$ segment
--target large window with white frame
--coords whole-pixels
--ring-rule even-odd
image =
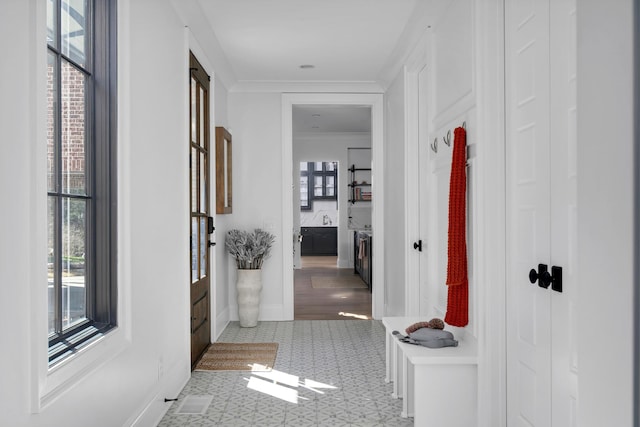
[[[47,94],[48,114],[47,118],[48,276],[48,308],[49,364],[53,365],[91,343],[116,326],[116,188],[116,0],[47,0]]]

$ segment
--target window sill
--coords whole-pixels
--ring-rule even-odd
[[[47,366],[40,376],[41,380],[36,405],[33,412],[37,413],[41,411],[71,388],[81,380],[109,361],[115,358],[126,349],[129,345],[122,328],[114,328],[108,332],[62,360],[51,366]]]
[[[58,364],[108,335],[115,327],[111,325],[99,324],[95,322],[87,321],[71,333],[49,341],[49,349],[48,353],[49,359],[49,370]]]

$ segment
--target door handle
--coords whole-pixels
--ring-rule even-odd
[[[551,286],[552,290],[562,293],[563,289],[562,280],[562,267],[556,266],[552,266],[551,271]]]
[[[419,250],[417,251],[422,252],[422,240],[418,240],[418,242],[414,242],[413,247],[413,248]]]
[[[538,264],[538,270],[531,269],[529,273],[529,279],[532,284],[538,281],[538,286],[542,288],[547,289],[550,285],[552,281],[551,275],[548,271],[548,266],[545,264]]]

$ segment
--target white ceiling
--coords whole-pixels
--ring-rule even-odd
[[[304,134],[325,133],[329,132],[348,133],[369,133],[371,130],[371,108],[368,106],[346,105],[320,105],[316,106],[306,105],[302,106],[296,105],[293,108],[293,133],[299,135]]]
[[[289,84],[300,85],[339,84],[343,87],[366,87],[377,92],[386,86],[399,70],[395,66],[402,61],[397,58],[403,54],[401,46],[411,45],[411,38],[423,31],[429,24],[421,20],[425,15],[424,10],[436,0],[173,0],[178,11],[188,10],[192,1],[198,6],[191,15],[192,25],[198,20],[212,31],[218,51],[224,59],[216,64],[229,89],[236,90],[244,85],[274,85],[281,88]],[[371,109],[360,106],[326,106],[295,106],[293,113],[293,130],[296,135],[336,132],[343,133],[371,132]],[[299,68],[304,64],[314,65],[309,69]]]
[[[237,82],[376,82],[393,54],[419,0],[197,0],[212,28]],[[313,69],[300,69],[303,64],[315,65]]]

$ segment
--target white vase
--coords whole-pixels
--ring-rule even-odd
[[[237,292],[238,314],[241,327],[253,327],[257,326],[259,312],[260,294],[262,286],[261,281],[261,269],[238,269],[236,286]]]

